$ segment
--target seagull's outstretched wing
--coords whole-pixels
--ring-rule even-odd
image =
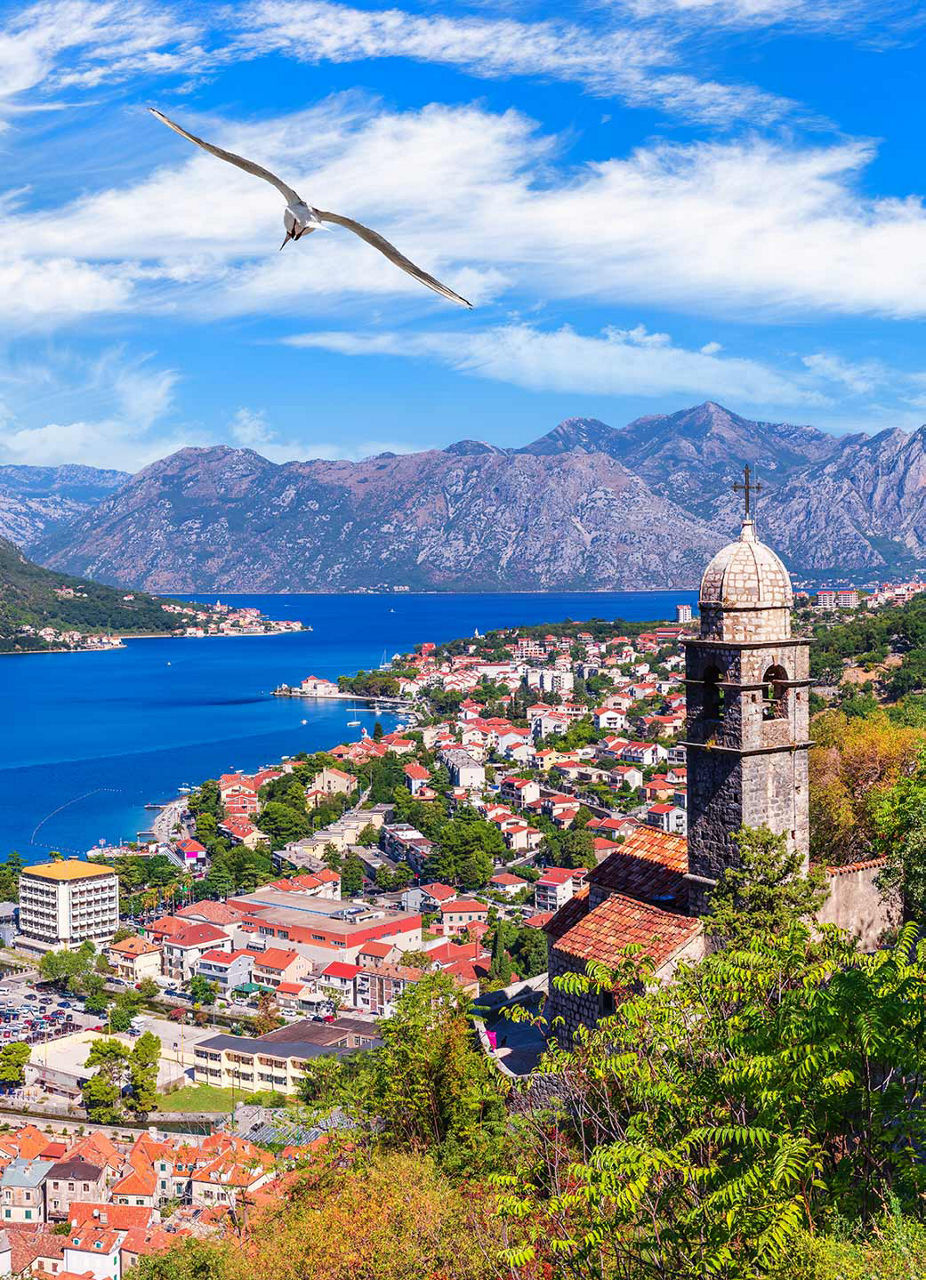
[[[295,191],[270,171],[259,165],[240,156],[209,143],[187,131],[153,107],[148,107],[149,111],[167,126],[182,136],[218,158],[230,163],[255,176],[260,177],[269,182],[279,190],[289,204],[298,202],[302,199]]]
[[[473,308],[471,303],[412,262],[383,237],[373,230],[354,220],[332,212],[316,210],[320,220],[334,223],[350,230],[382,253],[394,264],[437,293],[468,308]]]

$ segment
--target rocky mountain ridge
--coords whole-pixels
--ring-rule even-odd
[[[414,454],[386,454],[356,462],[315,460],[274,464],[253,451],[222,446],[183,450],[146,468],[76,517],[49,529],[34,547],[38,559],[54,568],[153,591],[236,590],[349,590],[399,586],[443,590],[641,589],[695,586],[705,561],[737,528],[740,501],[730,488],[748,460],[764,485],[757,508],[761,535],[780,551],[795,571],[889,573],[926,559],[926,430],[834,437],[809,426],[753,422],[710,402],[676,414],[644,417],[619,430],[595,419],[570,418],[523,449],[505,449],[474,439]]]
[[[131,478],[130,473],[101,469],[75,464],[51,467],[10,464],[0,466],[0,538],[5,538],[28,550],[56,527],[90,510],[100,501]]]

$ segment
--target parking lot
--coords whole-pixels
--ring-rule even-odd
[[[47,990],[36,991],[22,982],[6,979],[0,986],[0,1046],[20,1040],[33,1045],[57,1039],[76,1031],[99,1025],[99,1017],[84,1013],[81,1001]]]

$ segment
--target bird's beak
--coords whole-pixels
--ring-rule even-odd
[[[285,237],[283,242],[280,247],[281,252],[285,247],[292,237],[289,232]]]

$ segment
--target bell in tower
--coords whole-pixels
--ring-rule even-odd
[[[745,514],[739,539],[724,547],[707,566],[700,585],[700,635],[686,643],[689,910],[700,913],[724,868],[738,861],[734,834],[741,826],[765,826],[786,838],[788,850],[799,852],[806,868],[809,850],[808,784],[809,712],[809,642],[791,637],[792,588],[788,572],[776,554],[757,538],[750,510],[750,495],[757,490],[746,467],[744,484],[734,488],[745,493]]]

